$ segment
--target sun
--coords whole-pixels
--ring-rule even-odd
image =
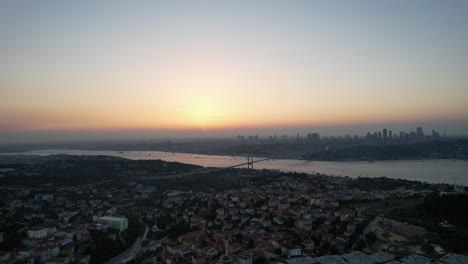
[[[223,109],[218,102],[212,98],[208,97],[196,97],[191,99],[186,108],[185,113],[187,125],[201,129],[205,130],[219,126],[222,120],[222,115]]]

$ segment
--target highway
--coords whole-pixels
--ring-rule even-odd
[[[111,264],[124,263],[129,260],[133,259],[137,254],[141,252],[142,249],[141,244],[146,238],[147,232],[148,234],[149,229],[150,228],[146,227],[144,234],[136,239],[136,240],[131,247],[122,253],[107,261],[103,264]]]
[[[383,218],[380,216],[376,216],[366,227],[363,232],[360,236],[358,240],[356,240],[356,241],[351,248],[353,251],[356,246],[359,239],[364,239],[365,241],[365,235],[372,231],[372,232],[375,231],[375,227],[380,223]]]

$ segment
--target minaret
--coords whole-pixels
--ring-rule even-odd
[[[229,242],[227,238],[225,241],[225,255],[229,255],[229,251],[228,242]]]
[[[218,263],[221,264],[235,264],[235,263],[229,255],[229,249],[228,240],[226,236],[225,243],[225,255],[220,258]]]

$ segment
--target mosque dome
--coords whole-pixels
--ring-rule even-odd
[[[226,255],[222,256],[222,257],[220,261],[220,263],[225,264],[229,264],[233,263],[232,259],[229,255]]]

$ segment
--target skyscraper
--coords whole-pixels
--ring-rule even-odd
[[[383,139],[386,140],[387,140],[387,135],[388,137],[387,133],[387,129],[385,127],[383,130]]]
[[[418,138],[420,138],[424,137],[424,135],[422,127],[417,127],[417,131],[416,134]]]

